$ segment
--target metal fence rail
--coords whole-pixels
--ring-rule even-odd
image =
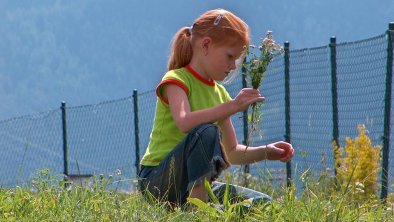
[[[391,140],[393,132],[391,130],[392,94],[393,43],[394,23],[390,23],[387,32],[376,37],[355,42],[337,43],[333,36],[327,46],[295,50],[290,50],[290,43],[285,43],[285,55],[274,59],[260,89],[266,100],[262,108],[261,135],[253,135],[252,144],[264,144],[279,140],[291,141],[296,150],[296,154],[290,164],[266,161],[248,166],[251,174],[259,174],[264,167],[274,170],[285,182],[288,177],[297,182],[301,173],[310,168],[317,172],[324,170],[334,172],[332,145],[333,140],[343,147],[345,137],[357,137],[357,124],[364,124],[373,143],[383,145],[381,185],[381,197],[386,198],[394,179],[394,159]],[[140,93],[135,90],[130,97],[98,104],[74,107],[67,107],[65,103],[57,110],[0,121],[0,186],[13,186],[26,184],[32,175],[41,169],[48,168],[54,173],[64,174],[69,176],[107,174],[114,174],[117,169],[121,170],[123,178],[135,178],[139,167],[138,163],[148,144],[153,121],[156,102],[155,91],[149,91]],[[239,142],[244,142],[244,135],[247,129],[244,113],[237,113],[232,118]],[[244,85],[240,77],[226,86],[231,96],[235,96]],[[133,182],[130,180],[122,185],[124,189],[133,189]]]

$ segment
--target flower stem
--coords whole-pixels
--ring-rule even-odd
[[[250,124],[249,131],[247,136],[245,152],[246,152],[251,142],[251,136],[259,129],[260,115],[259,109],[261,105],[260,101],[252,104],[252,112],[250,118]]]

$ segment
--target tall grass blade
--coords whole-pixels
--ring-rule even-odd
[[[204,181],[204,185],[207,192],[209,196],[213,203],[217,204],[221,204],[220,203],[218,199],[213,192],[211,186],[209,182],[205,179]]]

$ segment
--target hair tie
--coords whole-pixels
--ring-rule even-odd
[[[188,29],[189,34],[191,35],[192,33],[193,25],[189,26],[191,27],[187,27]]]

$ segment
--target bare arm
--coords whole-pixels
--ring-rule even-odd
[[[251,104],[255,102],[264,100],[264,97],[261,97],[258,91],[253,89],[242,89],[235,99],[211,108],[195,111],[191,111],[187,95],[182,88],[174,84],[169,84],[164,87],[163,96],[168,99],[170,109],[173,117],[178,127],[181,131],[186,133],[197,126],[203,123],[212,123],[218,121],[222,136],[222,142],[229,160],[233,164],[244,164],[251,163],[266,159],[271,160],[278,160],[286,162],[294,155],[294,151],[291,145],[282,141],[262,146],[245,148],[247,147],[238,143],[230,117],[232,115],[237,112],[244,110]]]
[[[232,164],[247,164],[257,162],[261,160],[279,160],[285,162],[290,160],[294,154],[294,150],[290,144],[282,141],[277,142],[266,145],[255,147],[248,147],[247,150],[245,145],[238,144],[238,143],[230,117],[219,123],[220,129],[222,133],[222,142],[229,161]]]
[[[186,133],[197,126],[203,123],[212,123],[223,120],[228,118],[235,113],[244,110],[251,104],[258,101],[262,101],[264,98],[260,95],[258,91],[253,89],[242,89],[235,99],[211,108],[195,111],[191,111],[187,95],[182,88],[174,84],[166,84],[163,92],[163,96],[168,100],[170,109],[173,117],[178,127],[182,132]]]

